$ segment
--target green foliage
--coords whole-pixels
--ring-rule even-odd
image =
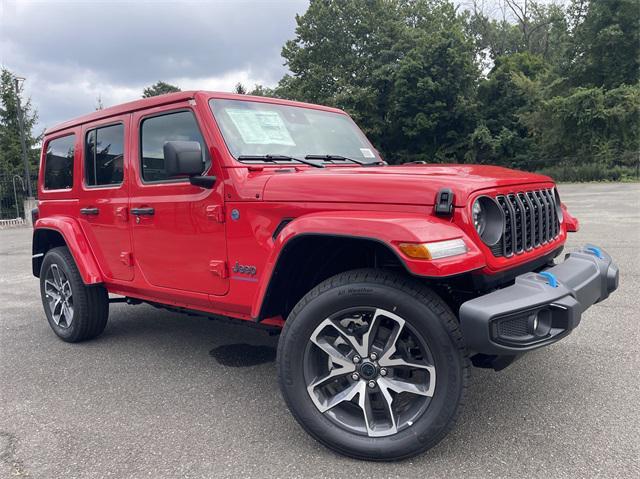
[[[566,9],[556,4],[529,0],[473,1],[471,11],[462,11],[447,0],[312,0],[306,14],[297,17],[296,37],[285,44],[282,53],[290,70],[273,90],[257,86],[253,93],[337,106],[349,112],[389,161],[459,161],[495,164],[524,169],[545,171],[567,180],[624,179],[638,173],[640,120],[638,110],[640,23],[637,0],[574,0]],[[495,7],[491,15],[479,7]],[[502,15],[496,15],[497,6],[503,6]]]
[[[275,90],[271,88],[265,87],[261,85],[255,85],[253,89],[249,93],[250,95],[268,97],[277,97]]]
[[[570,13],[574,27],[569,50],[561,67],[561,72],[567,77],[569,86],[578,86],[615,88],[623,84],[632,85],[640,82],[640,5],[637,0],[603,0],[587,2],[583,0],[574,0]]]
[[[22,159],[15,87],[13,73],[6,69],[2,69],[0,75],[0,172],[6,176],[17,174],[23,176],[24,170]],[[38,152],[36,146],[40,140],[40,136],[34,136],[33,129],[37,119],[37,115],[31,104],[31,100],[27,98],[27,101],[21,100],[23,113],[25,137],[31,174],[36,172],[38,163]]]
[[[147,98],[160,95],[177,92],[182,90],[176,86],[162,81],[159,81],[149,87],[145,88],[143,92],[142,98]]]
[[[599,87],[590,88],[580,87],[573,90],[566,96],[558,96],[544,100],[538,109],[521,115],[523,122],[528,126],[531,136],[536,144],[536,152],[540,161],[539,166],[550,168],[566,168],[567,165],[585,167],[596,167],[604,178],[624,176],[625,172],[630,174],[637,168],[640,146],[640,84],[622,86],[609,90]]]
[[[243,84],[241,82],[237,82],[234,88],[234,93],[239,94],[247,94],[247,91]]]
[[[451,3],[439,1],[422,1],[355,0],[348,2],[336,0],[313,0],[305,14],[297,17],[296,38],[286,43],[282,53],[292,73],[281,80],[275,91],[279,96],[340,107],[350,112],[390,162],[411,160],[432,159],[453,161],[462,159],[465,138],[473,129],[473,103],[475,95],[475,80],[479,74],[474,59],[474,44],[464,33],[464,22]]]

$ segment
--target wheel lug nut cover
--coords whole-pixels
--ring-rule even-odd
[[[358,380],[359,379],[359,375],[357,373],[353,373],[352,375],[352,379],[354,380]]]
[[[387,374],[387,370],[383,368],[380,371],[380,375],[382,376],[386,376]]]
[[[370,388],[374,388],[376,386],[376,382],[374,380],[370,380],[368,383],[368,385]]]
[[[377,354],[375,353],[371,353],[370,358],[373,362],[374,361],[377,359]]]
[[[355,363],[359,363],[361,361],[361,357],[359,355],[355,355],[353,358],[353,362]]]

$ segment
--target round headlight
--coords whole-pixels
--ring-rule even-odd
[[[474,226],[479,235],[480,235],[481,237],[486,225],[486,217],[480,201],[476,200],[473,205],[472,211],[473,219]]]
[[[553,190],[555,205],[556,212],[558,219],[559,223],[563,223],[563,213],[561,205],[562,204],[560,198],[557,188],[558,187],[554,187]]]
[[[493,198],[486,196],[481,196],[476,199],[472,206],[472,218],[475,229],[483,242],[489,246],[495,245],[502,237],[504,221],[504,215],[502,209]]]

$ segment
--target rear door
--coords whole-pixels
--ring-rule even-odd
[[[196,114],[188,101],[133,114],[132,122],[138,133],[133,136],[132,148],[135,152],[134,168],[135,177],[131,185],[131,205],[134,258],[147,281],[154,286],[189,292],[223,295],[227,292],[228,284],[226,269],[226,249],[223,206],[223,182],[219,180],[212,190],[190,185],[187,179],[168,179],[164,167],[163,146],[166,141],[183,140],[200,142],[205,162],[204,174],[211,174],[220,177],[219,165],[212,165],[211,152],[204,140]]]
[[[79,199],[79,214],[80,222],[101,268],[107,278],[121,280],[132,280],[134,275],[131,259],[132,246],[128,210],[128,191],[130,176],[126,166],[129,161],[125,154],[127,139],[129,132],[129,115],[84,125],[82,129],[82,178]]]

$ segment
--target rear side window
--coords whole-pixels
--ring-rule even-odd
[[[117,185],[121,184],[123,180],[124,156],[124,124],[118,124],[92,130],[87,133],[85,144],[85,182],[87,186],[94,186]]]
[[[49,141],[46,148],[44,182],[44,189],[52,190],[57,189],[65,189],[73,187],[73,171],[74,155],[75,135],[70,135]]]
[[[198,127],[194,114],[190,111],[180,111],[146,119],[142,122],[141,131],[141,147],[142,177],[144,181],[160,181],[168,179],[164,164],[164,158],[163,149],[165,142],[180,140],[199,142],[206,158],[204,172],[209,168],[210,164],[205,143]]]

